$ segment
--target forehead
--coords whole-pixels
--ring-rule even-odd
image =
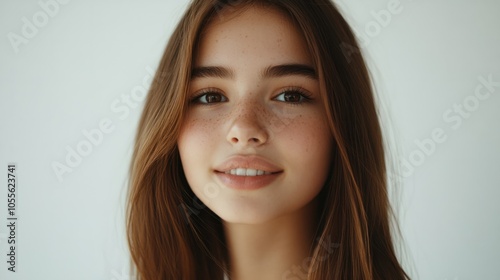
[[[213,65],[232,65],[251,62],[255,63],[262,62],[266,64],[295,63],[313,65],[311,60],[304,37],[293,21],[278,9],[269,7],[250,6],[243,8],[228,8],[211,20],[200,35],[200,39],[195,59],[196,66]]]

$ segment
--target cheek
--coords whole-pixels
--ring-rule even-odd
[[[182,165],[187,181],[195,193],[197,193],[196,189],[201,189],[203,185],[207,184],[206,171],[210,171],[210,162],[212,164],[214,152],[221,141],[222,136],[220,127],[224,116],[223,114],[206,117],[195,116],[197,115],[190,112],[186,117],[183,123],[177,143]]]
[[[299,117],[284,129],[280,137],[282,142],[281,147],[285,153],[289,165],[297,172],[301,175],[299,180],[306,181],[303,183],[320,186],[326,177],[330,169],[330,164],[332,148],[332,139],[328,126],[322,117],[314,116]]]
[[[217,135],[216,134],[218,130],[215,128],[220,127],[221,123],[222,116],[216,116],[209,118],[201,118],[194,116],[190,116],[188,115],[183,123],[178,141],[179,150],[188,150],[197,151],[210,150],[213,146]]]
[[[205,178],[199,176],[201,170],[207,169],[206,168],[203,163],[206,163],[209,155],[206,153],[207,147],[211,145],[210,141],[211,137],[211,130],[206,126],[207,122],[196,118],[187,117],[183,123],[177,143],[182,166],[186,179],[191,189],[198,198],[201,194],[200,190],[205,183]]]
[[[196,169],[197,171],[208,156],[203,153],[211,145],[210,140],[212,138],[210,128],[206,126],[207,122],[197,118],[187,117],[182,125],[180,134],[177,143],[182,164],[186,177],[189,183],[193,183],[194,174],[196,174]]]
[[[314,155],[328,155],[327,151],[330,151],[331,147],[331,140],[332,138],[327,124],[322,117],[313,115],[314,116],[299,116],[295,118],[285,127],[281,131],[277,136],[282,139],[282,141],[287,142],[287,146],[294,147],[294,149],[290,150],[291,154],[300,154],[298,158],[308,158]]]

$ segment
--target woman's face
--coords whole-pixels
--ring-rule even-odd
[[[202,34],[188,94],[191,100],[186,118],[183,123],[178,143],[183,169],[191,189],[202,202],[226,222],[252,224],[265,222],[294,213],[302,209],[316,197],[325,182],[329,169],[332,140],[320,93],[319,82],[302,35],[288,19],[276,10],[253,7],[233,16],[215,17]],[[197,205],[188,205],[194,209]]]

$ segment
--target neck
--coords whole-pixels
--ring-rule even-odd
[[[306,279],[308,261],[312,255],[315,232],[317,225],[317,202],[316,198],[311,203],[295,212],[258,225],[223,223],[229,251],[231,276],[231,280],[252,280],[285,279],[287,274],[298,276],[302,279]]]

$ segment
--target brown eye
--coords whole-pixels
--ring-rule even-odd
[[[306,102],[310,100],[309,95],[309,94],[298,89],[289,89],[284,91],[275,98],[277,100],[283,102],[300,104]]]
[[[213,103],[226,102],[227,100],[227,98],[223,95],[217,92],[210,91],[212,92],[207,92],[197,96],[193,100],[194,103],[209,104]]]
[[[288,93],[284,93],[284,100],[287,102],[300,102],[302,97],[299,93],[295,92],[286,92]]]

